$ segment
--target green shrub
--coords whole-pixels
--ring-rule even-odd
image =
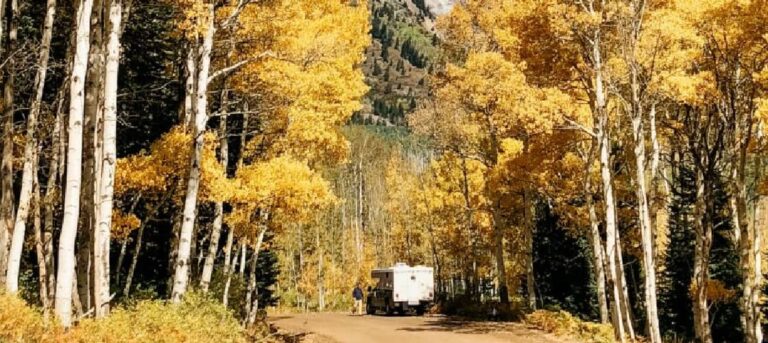
[[[595,343],[610,343],[614,342],[614,336],[612,327],[607,324],[602,324],[583,321],[567,312],[563,311],[557,311],[539,310],[529,314],[526,318],[526,322],[531,325],[546,332],[553,333],[557,335],[573,337],[586,342]]]

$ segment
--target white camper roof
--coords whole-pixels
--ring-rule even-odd
[[[377,268],[372,270],[372,277],[376,277],[377,274],[392,272],[403,271],[431,271],[434,269],[431,267],[419,265],[411,267],[405,263],[399,262],[393,266],[388,268]]]

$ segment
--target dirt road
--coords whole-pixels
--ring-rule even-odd
[[[391,316],[354,316],[338,313],[312,313],[307,314],[273,315],[270,320],[281,329],[306,336],[305,342],[326,343],[397,343],[420,342],[453,343],[498,343],[503,342],[524,343],[565,343],[566,341],[538,331],[532,330],[520,323],[464,322],[441,317]]]

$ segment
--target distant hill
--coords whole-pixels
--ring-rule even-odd
[[[353,117],[352,123],[392,126],[403,126],[405,115],[417,106],[418,102],[426,96],[429,82],[427,77],[438,54],[439,40],[434,31],[434,17],[450,10],[454,0],[370,0],[369,5],[371,13],[371,29],[372,43],[366,52],[364,67],[367,82],[371,89],[366,98],[363,110]]]

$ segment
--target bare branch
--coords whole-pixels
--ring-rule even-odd
[[[271,51],[266,51],[253,58],[246,59],[236,63],[232,65],[219,70],[211,74],[208,79],[209,83],[217,78],[228,74],[233,72],[247,64],[264,58],[271,57],[275,57],[275,54]]]

